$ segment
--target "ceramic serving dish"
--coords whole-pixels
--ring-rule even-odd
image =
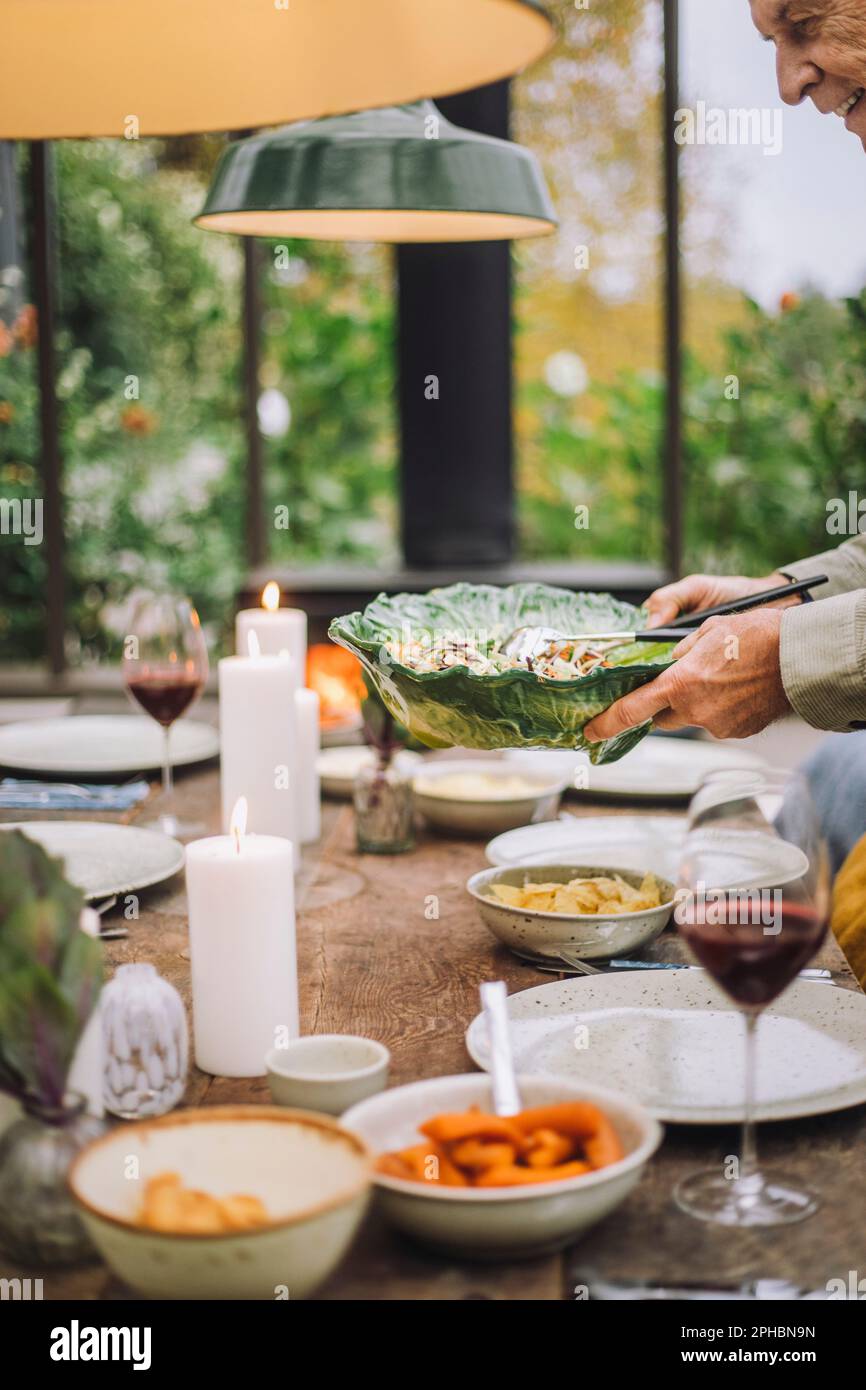
[[[645,872],[606,866],[578,864],[536,864],[483,870],[468,879],[467,888],[476,902],[483,920],[493,935],[521,957],[547,964],[560,959],[560,945],[583,960],[607,959],[636,954],[659,935],[669,921],[674,909],[674,884],[657,876],[662,899],[661,906],[630,913],[586,915],[536,911],[512,907],[494,897],[491,890],[494,883],[522,886],[528,883],[567,883],[570,879],[619,875],[632,886],[639,887]]]
[[[311,1035],[293,1040],[285,1047],[272,1050],[265,1059],[271,1096],[275,1103],[339,1116],[350,1106],[383,1089],[386,1084],[390,1062],[390,1051],[377,1040],[351,1035]]]
[[[368,1203],[372,1157],[361,1139],[324,1116],[264,1106],[225,1106],[178,1111],[151,1121],[115,1128],[80,1151],[69,1173],[69,1185],[91,1239],[117,1276],[142,1295],[160,1299],[304,1298],[334,1270],[350,1244]],[[260,1198],[272,1219],[266,1225],[227,1234],[191,1235],[143,1229],[136,1221],[147,1179],[167,1172],[179,1174],[183,1185],[219,1196],[250,1194]]]
[[[644,1108],[620,1094],[600,1087],[521,1075],[519,1081],[522,1103],[527,1106],[585,1099],[599,1106],[614,1123],[626,1153],[624,1159],[597,1172],[531,1187],[487,1188],[441,1188],[375,1173],[376,1200],[387,1219],[405,1233],[449,1255],[492,1260],[532,1257],[567,1246],[615,1209],[635,1186],[662,1138],[662,1129]],[[466,1110],[473,1105],[492,1110],[491,1083],[486,1075],[464,1074],[421,1081],[385,1092],[350,1109],[343,1120],[376,1154],[395,1150],[419,1141],[418,1125],[437,1113]]]
[[[356,655],[391,714],[428,748],[458,747],[491,750],[523,747],[586,751],[593,765],[615,761],[637,745],[651,729],[650,721],[600,743],[587,744],[582,732],[586,724],[615,701],[659,675],[669,665],[673,643],[629,643],[607,652],[606,665],[573,679],[547,678],[524,665],[482,674],[462,663],[425,671],[402,664],[394,650],[407,642],[463,635],[487,650],[522,626],[542,626],[564,634],[632,632],[646,624],[645,612],[604,593],[579,593],[538,583],[520,583],[505,587],[459,583],[420,594],[379,595],[365,610],[336,618],[329,627],[330,638]]]
[[[416,806],[430,824],[444,830],[470,835],[497,834],[524,825],[554,819],[568,780],[545,771],[519,769],[503,761],[480,759],[438,759],[429,762],[414,776],[413,785]]]

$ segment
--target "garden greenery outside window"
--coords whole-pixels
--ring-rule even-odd
[[[557,236],[516,247],[517,277],[515,355],[517,386],[518,517],[522,551],[526,558],[663,563],[661,463],[664,431],[663,174],[662,156],[663,12],[661,1],[626,0],[582,11],[561,0],[553,6],[561,37],[547,58],[512,84],[515,134],[539,155],[561,221]]]
[[[235,599],[245,577],[245,444],[241,382],[241,251],[236,239],[204,234],[192,225],[223,136],[141,141],[55,142],[58,261],[57,383],[64,473],[67,595],[67,655],[70,665],[116,659],[137,589],[175,587],[193,596],[214,649],[228,642]],[[393,405],[393,271],[387,249],[293,242],[263,244],[260,251],[262,303],[259,423],[264,439],[266,523],[269,553],[276,562],[311,565],[326,559],[380,564],[397,552]],[[39,493],[39,415],[32,301],[26,292],[26,246],[22,229],[17,254],[4,269],[16,286],[0,310],[0,473],[3,492]],[[45,652],[44,561],[39,547],[25,548],[12,536],[0,537],[0,645],[5,661],[38,662]],[[27,145],[7,146],[8,192],[16,195],[21,229],[25,225]]]
[[[771,52],[756,35],[744,0],[680,0],[680,101],[683,110],[758,109],[754,134],[779,132],[779,147],[692,145],[681,148],[685,367],[682,427],[686,492],[684,569],[760,573],[828,546],[826,501],[862,486],[866,438],[866,259],[856,232],[866,211],[858,144],[811,108],[780,109]],[[583,14],[563,0],[554,7],[563,37],[547,58],[512,84],[516,138],[531,145],[540,157],[561,221],[558,237],[515,247],[518,276],[516,327],[518,510],[523,554],[529,558],[632,559],[658,563],[662,560],[661,469],[664,418],[661,141],[662,5],[641,0],[595,4]],[[829,168],[824,207],[812,207],[823,163]],[[850,206],[840,238],[837,212],[843,195]],[[820,245],[833,245],[832,256],[817,256]]]

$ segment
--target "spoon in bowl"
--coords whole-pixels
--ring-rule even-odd
[[[480,997],[487,1028],[490,1051],[490,1071],[494,1114],[505,1117],[517,1114],[522,1109],[509,1034],[509,1024],[507,1012],[507,990],[504,981],[483,982],[480,987]]]

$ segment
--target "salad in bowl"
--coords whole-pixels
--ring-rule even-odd
[[[388,709],[419,741],[431,747],[586,749],[593,764],[615,761],[637,744],[650,728],[649,723],[599,744],[588,744],[583,737],[583,727],[616,700],[650,680],[669,665],[673,643],[616,644],[610,633],[630,633],[646,624],[641,609],[605,594],[572,592],[534,582],[504,587],[459,583],[423,594],[381,595],[364,609],[333,620],[328,632],[332,640],[356,654]],[[551,629],[560,634],[586,634],[580,641],[543,643],[529,655],[511,655],[504,648],[511,633],[526,627]]]

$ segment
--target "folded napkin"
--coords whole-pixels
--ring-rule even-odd
[[[0,781],[0,809],[40,810],[124,811],[132,808],[147,796],[150,786],[144,779],[119,785],[54,783],[7,778]]]

